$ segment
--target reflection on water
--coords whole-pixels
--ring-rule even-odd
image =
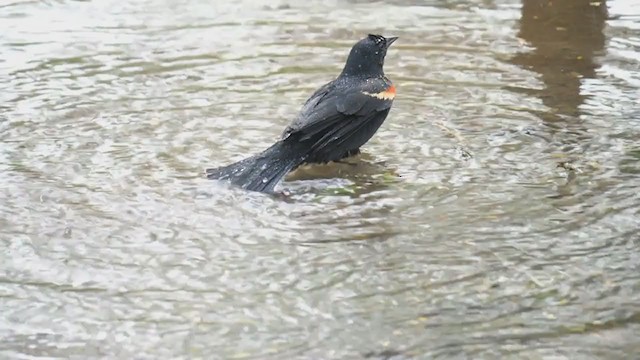
[[[0,358],[271,359],[593,358],[627,359],[640,352],[640,251],[639,147],[640,29],[639,6],[625,1],[519,1],[502,0],[416,1],[262,2],[242,0],[232,3],[195,0],[145,1],[62,1],[15,1],[0,5],[0,320]],[[202,169],[235,161],[272,143],[313,90],[337,74],[353,41],[369,31],[401,37],[387,56],[385,69],[398,88],[398,97],[386,123],[352,163],[300,169],[284,183],[285,195],[274,197],[246,193],[204,179]]]
[[[513,63],[523,66],[540,74],[545,86],[538,95],[546,106],[554,110],[554,115],[578,116],[584,95],[580,92],[583,78],[595,78],[598,58],[604,55],[605,36],[603,30],[607,16],[606,1],[561,1],[523,0],[522,14],[518,36],[535,49],[519,53],[512,59]]]

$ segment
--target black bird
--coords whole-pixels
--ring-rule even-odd
[[[280,140],[260,153],[235,163],[219,168],[206,169],[208,179],[226,180],[247,190],[263,192],[272,192],[277,184],[291,171],[305,163],[325,163],[339,160],[360,153],[360,147],[372,137],[385,120],[391,108],[396,92],[395,85],[384,75],[383,66],[387,49],[398,37],[386,37],[370,34],[353,46],[342,71],[337,78],[321,87],[306,101],[296,118],[285,130]]]

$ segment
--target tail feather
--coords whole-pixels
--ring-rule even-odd
[[[304,160],[305,156],[301,152],[300,143],[294,144],[286,142],[281,140],[260,153],[232,164],[223,167],[206,169],[207,179],[225,180],[235,185],[247,190],[262,192],[272,192],[277,184],[291,171],[300,165]]]

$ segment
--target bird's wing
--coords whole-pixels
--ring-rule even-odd
[[[377,113],[387,110],[391,107],[395,93],[395,89],[387,79],[371,79],[355,86],[332,86],[317,92],[305,104],[298,117],[287,130],[288,134],[299,133],[301,141],[309,139],[319,134],[326,136],[335,137],[354,131],[365,123]]]
[[[326,97],[334,92],[335,85],[335,81],[332,81],[317,89],[307,100],[303,105],[296,118],[285,130],[283,134],[284,139],[292,133],[297,132],[306,126],[309,118],[313,117],[314,114],[320,114],[326,111],[322,109],[317,109],[319,105],[326,104]]]
[[[314,141],[313,149],[318,150],[328,147],[337,147],[351,139],[364,128],[377,122],[375,120],[381,116],[387,116],[382,112],[388,112],[389,108],[385,110],[381,111],[370,112],[362,116],[357,117],[351,116],[339,122],[336,122],[333,127],[325,129],[325,131],[319,139]]]
[[[351,91],[346,94],[340,100],[337,104],[337,110],[341,113],[348,115],[356,115],[360,116],[365,115],[371,112],[378,112],[386,110],[391,107],[395,94],[395,86],[380,79],[376,79],[376,81],[370,81],[356,91]]]

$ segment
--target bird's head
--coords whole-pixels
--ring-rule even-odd
[[[383,69],[384,61],[388,48],[399,38],[395,37],[390,37],[386,38],[381,35],[370,34],[356,43],[352,48],[342,73],[351,76],[375,76],[384,74]]]

